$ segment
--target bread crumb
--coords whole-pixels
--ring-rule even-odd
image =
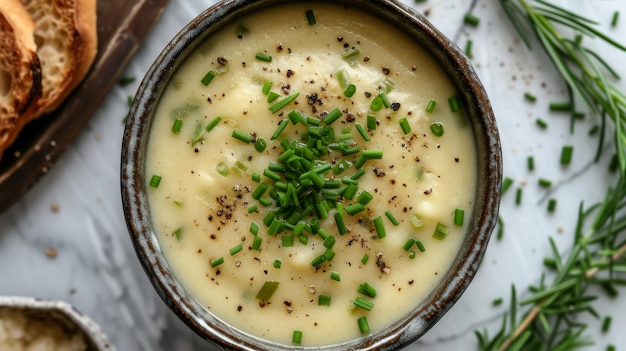
[[[56,258],[58,255],[58,253],[56,249],[48,247],[48,248],[45,249],[45,254],[50,258]]]
[[[57,202],[53,202],[51,205],[51,211],[55,213],[59,212],[60,208],[60,206]]]

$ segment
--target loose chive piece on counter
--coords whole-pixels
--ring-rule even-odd
[[[171,131],[176,134],[177,134],[180,132],[183,122],[181,119],[175,119],[175,120],[172,127]]]
[[[527,161],[527,165],[528,171],[533,171],[535,168],[534,157],[532,156],[528,156]]]
[[[249,134],[243,132],[239,130],[235,129],[232,133],[232,137],[241,141],[245,143],[250,143],[253,139],[253,137]]]
[[[480,19],[476,16],[473,14],[469,12],[467,12],[464,17],[464,22],[467,24],[475,27],[476,26],[480,23]]]
[[[404,117],[399,120],[400,127],[405,135],[411,132],[411,128],[407,118],[405,117]]]
[[[548,126],[547,122],[542,119],[539,118],[535,120],[538,127],[542,129],[546,129]]]
[[[358,319],[357,321],[359,329],[362,335],[363,334],[367,334],[370,332],[370,328],[366,317],[364,316],[363,316],[359,318]]]
[[[432,237],[438,240],[444,240],[447,235],[448,235],[449,231],[449,227],[444,224],[440,223],[437,223],[436,227],[432,235]]]
[[[280,283],[281,282],[275,281],[266,281],[256,295],[256,299],[266,302],[270,300],[272,296],[277,289]]]
[[[425,108],[426,112],[431,113],[433,113],[435,109],[436,105],[436,101],[432,99],[427,103],[426,110]]]
[[[316,23],[316,19],[313,11],[312,10],[308,10],[306,11],[305,12],[305,16],[306,14],[307,21],[309,25],[315,25]]]
[[[267,62],[272,62],[272,58],[271,55],[263,53],[256,53],[255,58],[262,61]]]
[[[162,178],[161,176],[155,174],[154,176],[153,174],[149,182],[149,185],[154,188],[158,188],[159,185]]]
[[[472,57],[472,53],[473,41],[470,39],[468,39],[465,46],[464,52],[467,56],[471,58]]]
[[[224,263],[224,257],[221,257],[215,260],[211,261],[211,267],[214,268],[215,268],[220,265]]]
[[[611,27],[614,28],[616,27],[619,19],[619,11],[615,11],[613,14],[611,22]]]
[[[205,129],[208,133],[209,132],[216,127],[218,123],[219,124],[221,120],[221,117],[217,116],[219,117],[214,118],[207,126]]]
[[[551,213],[555,211],[557,203],[557,200],[555,199],[549,199],[547,208],[548,212],[550,212]]]
[[[553,102],[549,104],[549,110],[552,111],[571,111],[572,109],[572,103],[568,101],[566,102]]]
[[[453,223],[458,226],[462,226],[464,223],[464,210],[460,209],[455,209]]]
[[[569,165],[571,162],[572,157],[573,153],[573,146],[565,145],[567,146],[563,146],[560,160],[560,164],[563,165]]]
[[[516,205],[520,205],[522,201],[522,194],[523,192],[521,187],[520,187],[516,189],[516,194],[515,203]]]
[[[611,325],[612,319],[612,317],[610,316],[606,316],[603,320],[601,331],[606,334],[609,330]]]
[[[432,124],[431,122],[430,129],[431,131],[435,136],[440,137],[444,134],[444,127],[442,123],[438,122],[433,122]]]
[[[299,96],[300,92],[297,92],[284,98],[268,108],[272,113],[276,113],[277,112],[286,106],[294,100]]]
[[[201,83],[205,86],[208,86],[210,82],[214,79],[217,74],[215,71],[210,71],[205,74],[205,76],[201,79]]]
[[[531,102],[531,103],[536,101],[537,99],[538,98],[534,95],[528,92],[524,93],[524,95],[525,101]]]
[[[513,179],[509,177],[506,177],[503,179],[501,192],[503,196],[514,182]]]
[[[544,178],[540,178],[538,181],[539,186],[546,188],[549,188],[552,184],[553,183],[549,180]]]

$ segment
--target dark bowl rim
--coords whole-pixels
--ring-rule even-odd
[[[415,341],[428,331],[459,299],[475,275],[497,221],[502,175],[502,158],[500,141],[495,118],[487,95],[469,60],[455,44],[436,29],[424,16],[396,0],[340,0],[341,3],[357,7],[394,23],[425,47],[441,64],[454,83],[473,127],[476,141],[478,165],[478,179],[476,201],[481,210],[475,210],[460,253],[438,287],[428,297],[425,301],[387,329],[355,340],[338,344],[311,348],[318,350],[389,350],[401,348]],[[233,328],[209,312],[191,297],[177,280],[173,279],[168,263],[160,253],[158,240],[152,229],[147,203],[144,193],[146,181],[142,162],[153,112],[161,96],[161,92],[178,66],[202,39],[238,17],[254,10],[292,1],[288,0],[227,0],[210,7],[187,24],[169,43],[155,61],[141,83],[130,110],[123,136],[121,167],[121,187],[123,212],[132,243],[142,266],[157,293],[169,308],[198,335],[226,349],[238,350],[275,349],[304,349],[300,346],[282,345],[253,336]],[[335,3],[339,1],[323,0]]]

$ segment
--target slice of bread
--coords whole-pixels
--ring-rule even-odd
[[[6,148],[13,143],[23,126],[35,112],[37,100],[41,94],[41,69],[38,57],[36,53],[36,45],[34,39],[35,25],[24,7],[19,0],[0,0],[0,158]]]
[[[37,53],[41,61],[43,94],[37,103],[38,110],[35,117],[52,111],[58,107],[85,76],[95,57],[97,49],[96,0],[21,0],[35,23],[35,40],[37,47]]]

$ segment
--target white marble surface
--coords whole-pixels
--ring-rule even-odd
[[[474,6],[470,0],[430,0],[420,4],[405,0],[407,4],[429,14],[429,19],[463,48],[469,37],[473,40],[473,61],[493,104],[502,137],[505,176],[515,179],[515,187],[524,187],[523,205],[515,206],[513,190],[502,199],[501,214],[506,226],[503,240],[492,239],[479,274],[454,308],[423,338],[407,349],[412,350],[476,350],[475,329],[497,328],[503,309],[491,306],[493,299],[502,297],[507,304],[511,284],[515,284],[522,293],[529,284],[538,282],[542,269],[541,262],[548,252],[548,237],[554,237],[564,250],[569,247],[578,206],[583,199],[587,205],[601,199],[607,185],[614,181],[606,172],[607,157],[603,157],[599,166],[588,167],[596,147],[596,140],[586,134],[598,117],[589,115],[578,124],[573,135],[568,132],[569,116],[549,113],[548,102],[565,100],[565,88],[540,50],[529,51],[518,39],[495,0],[479,0]],[[130,86],[114,88],[82,134],[38,185],[9,210],[0,216],[0,295],[15,295],[64,300],[72,304],[98,322],[118,350],[208,350],[213,348],[189,331],[164,305],[148,283],[131,246],[121,211],[119,168],[123,119],[127,111],[127,97],[133,95],[139,81]],[[126,70],[126,75],[141,77],[168,40],[187,22],[215,1],[207,0],[174,0]],[[626,327],[626,314],[615,312],[626,310],[626,298],[603,299],[597,304],[600,315],[613,315],[612,333],[601,334],[599,322],[593,320],[587,332],[598,342],[589,350],[604,350],[609,343],[626,350],[626,340],[618,334]],[[626,3],[622,0],[565,0],[557,1],[605,24],[603,28],[615,38],[626,38],[626,18],[616,28],[608,28],[612,14],[616,9],[626,16]],[[566,144],[575,145],[575,158],[570,167],[562,168],[558,161],[561,147]],[[599,47],[624,75],[625,54]],[[472,5],[481,22],[477,28],[463,26],[462,16]],[[548,178],[556,183],[550,193],[536,185],[539,178]],[[558,209],[551,215],[546,211],[546,197],[558,198]],[[534,105],[524,101],[523,95],[528,90],[540,98]],[[539,130],[533,122],[539,117],[549,122],[548,130]],[[536,171],[528,172],[525,159],[531,155],[535,157]],[[46,255],[48,249],[56,249],[57,257]]]

